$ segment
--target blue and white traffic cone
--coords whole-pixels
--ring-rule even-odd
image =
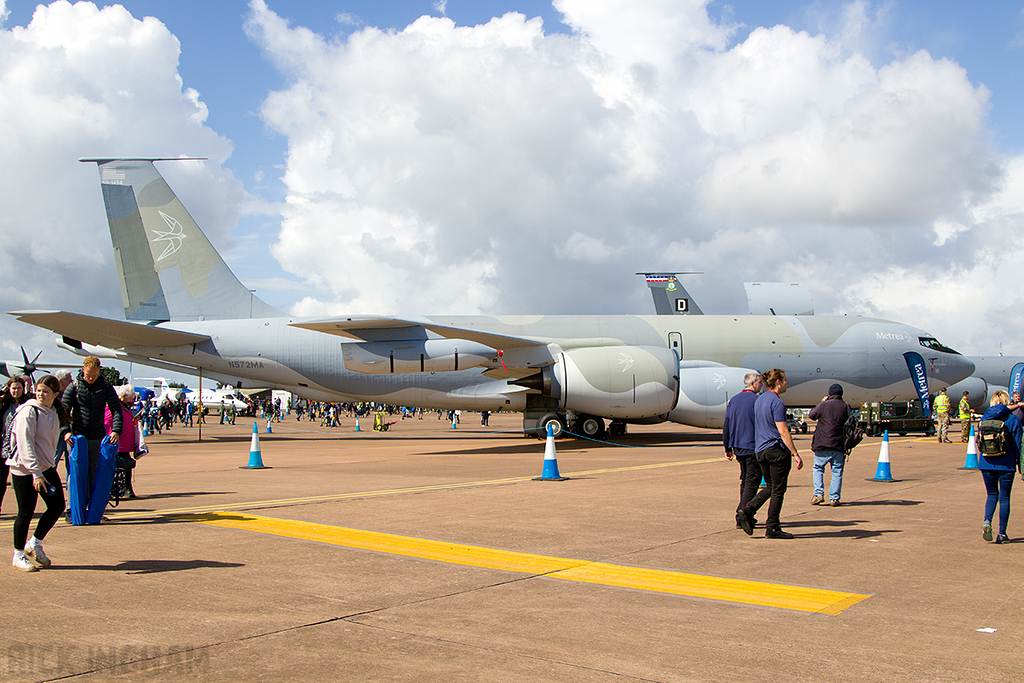
[[[360,416],[356,415],[355,422],[355,427],[354,431],[358,432],[361,431],[359,421],[359,417]]]
[[[457,426],[455,414],[453,413],[451,425],[451,429],[457,429]]]
[[[262,461],[258,433],[258,426],[254,420],[249,461],[247,466],[240,467],[240,469],[269,469],[269,467],[265,467]]]
[[[268,418],[266,426],[266,433],[269,434],[273,433],[272,430],[271,424],[271,420]]]
[[[883,439],[880,450],[875,477],[871,479],[867,479],[867,481],[893,482],[898,481],[892,478],[890,465],[889,448],[889,440],[888,429],[883,433]]]
[[[547,427],[547,436],[546,441],[544,463],[541,477],[533,479],[536,481],[563,481],[569,479],[566,477],[561,477],[558,470],[556,455],[554,433],[550,423]]]
[[[970,432],[964,465],[957,469],[964,470],[971,470],[980,468],[976,443],[975,428],[974,424],[971,424]]]

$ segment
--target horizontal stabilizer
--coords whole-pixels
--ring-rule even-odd
[[[135,323],[115,320],[60,311],[22,311],[9,313],[19,320],[87,344],[116,348],[132,346],[154,347],[193,344],[208,340],[209,336]]]

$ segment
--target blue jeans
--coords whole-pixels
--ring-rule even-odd
[[[1015,472],[1011,471],[989,470],[981,470],[987,492],[984,521],[992,522],[997,500],[999,504],[999,533],[1005,535],[1010,511],[1010,498]]]
[[[828,497],[832,500],[839,500],[841,496],[842,478],[846,455],[840,451],[828,450],[822,450],[814,451],[813,480],[813,494],[818,497],[824,494],[824,470],[827,463],[831,465],[831,480]]]

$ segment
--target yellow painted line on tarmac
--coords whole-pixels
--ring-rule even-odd
[[[576,559],[545,556],[339,527],[316,523],[226,512],[216,512],[182,520],[214,526],[319,542],[371,551],[483,568],[545,576],[557,579],[613,586],[809,612],[835,615],[870,596],[833,591],[609,564]]]

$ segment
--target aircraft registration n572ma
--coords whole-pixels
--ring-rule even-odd
[[[815,405],[833,382],[841,381],[851,403],[915,397],[924,372],[935,388],[950,385],[970,375],[974,365],[921,330],[896,322],[855,317],[802,316],[482,315],[291,317],[260,300],[239,282],[156,169],[153,158],[82,159],[97,164],[120,279],[126,322],[61,311],[24,311],[12,313],[17,319],[61,334],[60,345],[82,355],[92,354],[205,376],[239,386],[274,387],[316,400],[375,401],[426,408],[523,411],[525,429],[571,428],[591,436],[603,431],[606,420],[647,423],[669,421],[702,427],[721,427],[726,399],[742,390],[742,377],[751,370],[786,369],[790,383],[786,401],[791,406]]]

